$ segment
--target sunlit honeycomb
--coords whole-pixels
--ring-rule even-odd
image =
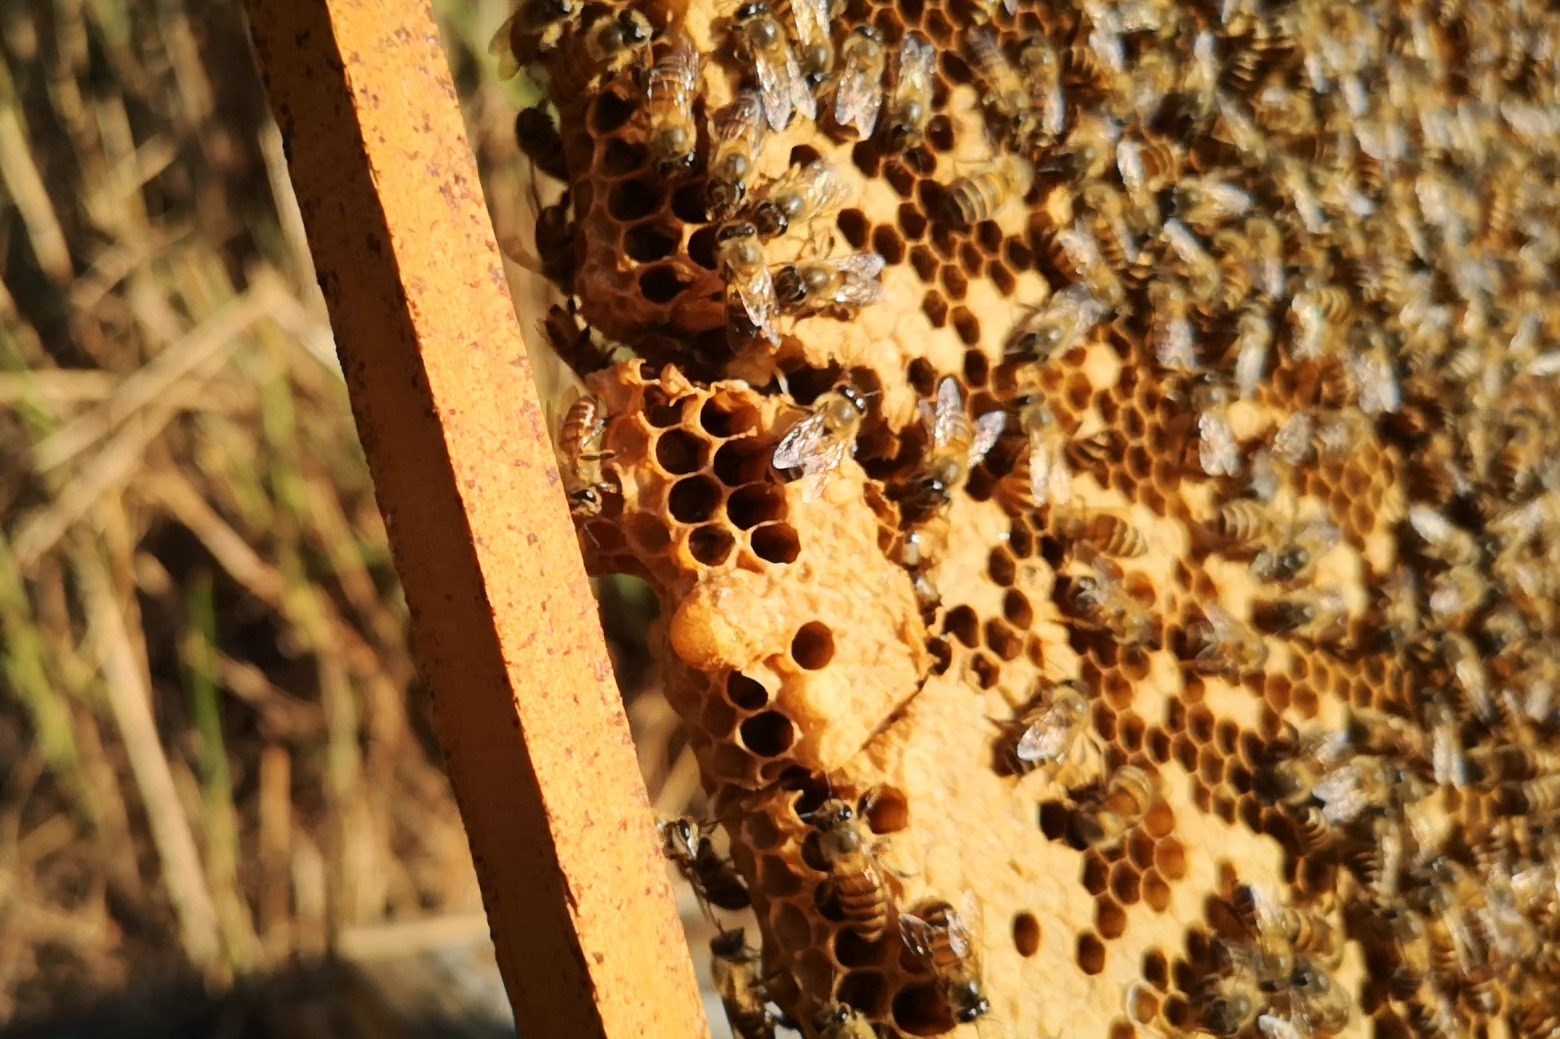
[[[1555,694],[1560,491],[1554,377],[1560,373],[1558,11],[1537,4],[1109,3],[845,2],[831,26],[836,63],[868,25],[888,56],[876,132],[864,141],[835,118],[835,82],[816,87],[818,114],[766,135],[743,209],[716,221],[707,212],[712,120],[756,79],[735,41],[737,10],[695,2],[640,7],[655,41],[603,60],[602,31],[624,8],[529,0],[520,56],[551,83],[568,191],[538,219],[537,251],[562,297],[548,331],[608,417],[598,445],[560,445],[571,490],[595,467],[599,506],[575,510],[592,572],[642,576],[662,600],[657,639],[669,698],[687,723],[714,807],[759,915],[765,995],[813,1037],[826,1007],[846,1005],[874,1035],[1540,1036],[1560,1034],[1560,779]],[[721,237],[777,179],[822,158],[849,190],[838,210],[763,244],[766,269],[872,251],[883,258],[880,299],[774,318],[775,344],[753,333]],[[650,87],[683,33],[703,57],[689,105],[698,140],[687,176],[658,170]],[[913,938],[916,921],[970,894],[975,943],[961,965],[980,977],[990,1011],[967,1023]],[[821,843],[820,808],[839,799],[861,808],[862,847],[884,884],[882,934],[856,919]],[[951,377],[965,422],[1001,429],[940,507],[916,490],[944,455],[926,421]],[[860,429],[821,478],[776,465],[776,449],[843,385],[861,405]],[[919,144],[892,147],[888,117],[908,37],[932,47],[931,107]],[[1020,736],[1053,733],[1068,689],[1080,692],[1079,737],[1057,756],[1017,756]],[[774,9],[790,45],[800,32],[793,0]]]

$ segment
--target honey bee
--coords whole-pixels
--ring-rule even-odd
[[[702,824],[688,817],[676,817],[658,821],[657,826],[664,854],[679,869],[694,891],[708,916],[710,906],[735,911],[747,908],[751,903],[746,883],[727,860],[718,854],[709,836],[714,824]]]
[[[710,131],[713,153],[709,166],[706,201],[708,215],[713,220],[723,220],[737,211],[746,197],[749,179],[756,173],[758,160],[766,135],[762,101],[757,91],[744,89],[714,117]]]
[[[935,408],[922,400],[920,406],[922,419],[931,439],[920,473],[916,478],[906,499],[917,511],[930,512],[947,506],[954,492],[963,486],[971,470],[985,457],[1005,427],[1005,413],[1000,411],[984,413],[972,422],[966,412],[963,396],[955,379],[949,375],[939,383]]]
[[[1199,464],[1206,475],[1212,477],[1237,475],[1241,466],[1241,459],[1238,443],[1226,417],[1226,409],[1233,399],[1229,386],[1217,376],[1211,373],[1198,379],[1194,384],[1191,401],[1196,411],[1199,436],[1198,449]]]
[[[1086,284],[1076,283],[1052,294],[1044,305],[1020,326],[1007,351],[1007,356],[1043,363],[1053,356],[1064,354],[1077,346],[1104,316],[1105,307],[1092,296]]]
[[[1325,818],[1334,825],[1349,823],[1369,813],[1385,810],[1402,799],[1397,794],[1401,776],[1384,758],[1372,755],[1354,755],[1345,763],[1330,769],[1316,779],[1311,788],[1311,797],[1320,802]]]
[[[595,82],[618,73],[627,67],[651,45],[655,31],[648,19],[638,10],[624,9],[597,18],[577,33],[566,34],[556,58],[547,64],[545,78],[549,93],[555,99],[573,99],[583,96]]]
[[[774,1039],[776,1021],[766,1005],[767,1001],[756,967],[758,953],[745,945],[743,928],[720,933],[710,940],[712,982],[714,989],[719,996],[736,1039]]]
[[[1157,796],[1154,778],[1137,766],[1125,765],[1112,772],[1099,795],[1079,807],[1073,818],[1073,836],[1088,847],[1106,851],[1118,846],[1127,833],[1146,818]]]
[[[1035,128],[1040,136],[1040,143],[1050,143],[1060,138],[1064,132],[1066,117],[1065,99],[1061,82],[1061,60],[1054,47],[1043,34],[1036,34],[1035,38],[1025,45],[1020,54],[1019,63],[1029,85],[1031,109],[1034,113]]]
[[[868,941],[875,941],[886,929],[890,899],[889,892],[876,855],[885,842],[870,843],[870,836],[853,807],[844,800],[832,797],[807,818],[819,834],[819,850],[828,866],[829,883],[847,926]]]
[[[728,299],[734,295],[757,334],[777,346],[780,338],[773,325],[777,304],[773,282],[760,236],[753,224],[744,222],[722,226],[717,235],[717,254],[727,279]]]
[[[1248,625],[1236,619],[1216,603],[1208,603],[1204,608],[1205,620],[1194,624],[1187,630],[1187,641],[1194,654],[1192,666],[1199,674],[1224,676],[1237,680],[1251,674],[1260,673],[1267,660],[1268,649],[1260,634]]]
[[[1270,802],[1298,806],[1312,800],[1314,784],[1328,772],[1341,764],[1350,749],[1347,733],[1335,730],[1318,730],[1295,739],[1292,753],[1282,756],[1264,767],[1261,782],[1261,791]]]
[[[1198,1009],[1198,1022],[1203,1030],[1222,1039],[1232,1039],[1257,1017],[1257,1003],[1253,996],[1233,980],[1226,980]]]
[[[1194,233],[1178,218],[1167,219],[1162,228],[1163,240],[1179,262],[1179,268],[1185,277],[1192,300],[1205,308],[1214,301],[1219,292],[1222,276],[1218,263]]]
[[[804,227],[819,218],[833,215],[851,198],[851,186],[827,160],[819,159],[805,165],[793,165],[780,177],[766,187],[752,215],[752,221],[765,241]]]
[[[867,407],[865,397],[849,386],[843,386],[825,394],[815,402],[810,413],[786,434],[775,449],[772,463],[779,469],[802,469],[803,499],[811,503],[822,494],[828,476],[851,454]]]
[[[1127,519],[1113,512],[1053,506],[1048,513],[1046,525],[1048,532],[1062,542],[1087,544],[1094,550],[1106,555],[1133,558],[1147,553],[1148,543],[1142,532]]]
[[[1004,154],[983,169],[971,175],[958,177],[948,188],[947,213],[950,220],[960,227],[969,227],[992,218],[1010,201],[1023,199],[1033,185],[1034,169],[1030,161],[1016,154]]]
[[[779,304],[788,313],[800,315],[833,308],[858,308],[875,303],[881,298],[883,288],[879,279],[885,264],[884,258],[877,253],[865,252],[834,259],[802,261],[780,268],[773,276],[775,293]]]
[[[1204,234],[1212,234],[1225,224],[1242,216],[1250,210],[1253,202],[1250,194],[1228,182],[1212,177],[1191,176],[1181,178],[1174,189],[1173,202],[1176,215],[1192,228]]]
[[[820,1039],[877,1039],[876,1034],[867,1018],[855,1008],[843,1003],[833,1002],[823,1007],[814,1018],[814,1029]]]
[[[939,901],[916,907],[919,912],[901,912],[898,918],[901,934],[907,948],[930,968],[945,1002],[957,1023],[971,1023],[990,1011],[990,1003],[983,991],[978,940],[974,929],[977,907],[973,893],[966,893],[958,911],[950,903]]]
[[[734,17],[740,53],[754,66],[770,128],[777,132],[785,130],[794,110],[810,120],[817,118],[815,100],[790,47],[786,30],[774,14],[767,0],[753,0],[738,9]]]
[[[1150,643],[1155,638],[1155,626],[1150,611],[1130,594],[1119,577],[1119,570],[1097,557],[1092,560],[1092,574],[1072,578],[1063,601],[1068,612],[1076,624],[1083,628],[1107,632],[1120,643],[1127,646],[1140,646]]]
[[[1250,940],[1249,948],[1227,948],[1226,953],[1234,958],[1238,969],[1249,971],[1257,987],[1264,992],[1275,992],[1289,983],[1296,964],[1295,948],[1286,926],[1285,909],[1263,890],[1248,884],[1239,884],[1234,890],[1230,905]]]
[[[1253,605],[1252,618],[1256,626],[1269,633],[1285,635],[1309,640],[1319,645],[1336,644],[1347,634],[1349,617],[1346,603],[1341,595],[1334,591],[1312,588],[1304,588],[1278,598],[1258,601]]]
[[[1302,1036],[1326,1037],[1335,1035],[1347,1028],[1352,1016],[1352,1003],[1346,991],[1335,983],[1329,974],[1302,958],[1297,965],[1288,992],[1291,1015],[1290,1019]]]
[[[830,22],[842,13],[843,4],[838,0],[792,0],[790,5],[798,46],[798,66],[809,88],[816,89],[834,69],[835,51],[830,32]]]
[[[531,162],[536,169],[558,180],[568,182],[568,170],[564,154],[564,144],[557,126],[542,103],[522,110],[516,118],[515,135],[519,149]]]
[[[606,478],[601,461],[611,456],[603,449],[607,418],[602,402],[593,395],[583,395],[575,399],[567,410],[560,428],[559,446],[562,463],[560,467],[572,514],[577,519],[586,519],[601,515],[605,496],[614,492],[615,485]]]
[[[999,128],[999,136],[1022,136],[1030,118],[1032,100],[1030,87],[1005,54],[995,33],[989,25],[979,25],[966,31],[965,39],[970,65],[981,80],[984,89],[982,100],[988,114]]]
[[[1010,740],[999,749],[1000,764],[1013,775],[1025,775],[1039,768],[1070,765],[1082,749],[1086,749],[1089,714],[1087,699],[1075,683],[1065,682],[1042,690],[1018,716],[1010,729]]]
[[[1195,341],[1195,331],[1191,322],[1189,301],[1184,287],[1173,279],[1155,280],[1149,284],[1147,292],[1150,303],[1148,342],[1160,367],[1168,370],[1195,371],[1198,366]]]
[[[701,58],[692,41],[685,33],[678,33],[664,56],[652,64],[645,76],[644,87],[645,109],[648,122],[648,146],[659,176],[665,180],[674,180],[691,173],[696,161],[697,130],[693,112],[693,103],[701,66]]]
[[[888,121],[887,142],[889,150],[897,152],[917,147],[922,143],[926,126],[932,114],[935,52],[930,44],[918,34],[910,32],[903,37],[897,57],[897,66],[893,89],[888,101]]]
[[[489,44],[489,52],[499,60],[499,76],[506,80],[518,74],[521,68],[531,65],[540,54],[557,46],[563,35],[566,22],[580,12],[578,0],[522,0],[520,7],[505,20]]]
[[[841,70],[835,90],[834,120],[841,127],[853,126],[861,140],[869,139],[875,130],[883,99],[883,80],[887,59],[887,50],[877,30],[868,24],[855,29],[841,47]]]
[[[1409,508],[1408,522],[1423,541],[1425,554],[1449,567],[1470,567],[1478,563],[1481,557],[1479,546],[1472,535],[1451,523],[1442,513],[1424,505],[1414,505]]]
[[[1037,395],[1022,404],[1019,411],[1019,426],[1028,438],[1030,450],[1027,462],[1031,501],[1038,506],[1050,504],[1064,506],[1070,503],[1072,474],[1067,455],[1069,436],[1058,424],[1054,414],[1043,397]]]

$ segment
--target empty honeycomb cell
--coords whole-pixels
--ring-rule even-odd
[[[681,232],[676,226],[657,221],[648,221],[631,226],[624,232],[623,247],[625,254],[634,261],[644,263],[660,260],[674,255],[681,244]]]
[[[1309,721],[1317,716],[1319,705],[1317,694],[1313,687],[1307,684],[1294,687],[1290,708],[1302,719]]]
[[[1156,846],[1154,838],[1141,828],[1135,828],[1128,835],[1124,844],[1126,857],[1141,871],[1152,865],[1154,850]]]
[[[755,528],[750,536],[750,543],[754,553],[757,557],[768,562],[779,564],[793,564],[800,555],[800,543],[798,535],[794,528],[784,523],[764,523]]]
[[[773,483],[752,483],[734,490],[726,504],[726,513],[731,522],[739,529],[750,530],[762,523],[772,523],[785,518],[785,490]]]
[[[716,250],[719,228],[715,226],[707,226],[698,229],[690,235],[687,246],[687,254],[697,265],[709,271],[715,271],[719,266]]]
[[[1130,861],[1120,861],[1113,865],[1110,872],[1108,889],[1113,899],[1122,906],[1135,904],[1139,899],[1140,872]]]
[[[1161,765],[1169,761],[1171,756],[1171,735],[1163,729],[1158,727],[1152,727],[1148,730],[1145,744],[1147,753],[1151,761]]]
[[[1291,699],[1292,686],[1288,678],[1282,674],[1270,673],[1264,677],[1263,686],[1263,695],[1269,705],[1276,711],[1283,711],[1288,709]]]
[[[1022,911],[1014,915],[1012,923],[1012,936],[1015,949],[1024,958],[1032,957],[1039,951],[1042,941],[1041,923],[1032,912]]]
[[[1142,977],[1152,988],[1161,993],[1167,992],[1169,987],[1169,963],[1164,951],[1152,946],[1143,955],[1141,970]]]
[[[1212,796],[1212,809],[1215,814],[1226,823],[1232,824],[1236,821],[1237,809],[1237,804],[1235,799],[1224,793],[1215,791]]]
[[[801,892],[803,885],[803,879],[787,865],[783,859],[773,856],[765,856],[760,861],[758,868],[759,887],[769,899],[778,901],[793,898]],[[750,834],[747,838],[751,844],[752,838]]]
[[[667,526],[654,516],[640,513],[627,517],[624,524],[629,541],[642,556],[655,556],[664,552],[671,542],[671,537]]]
[[[967,605],[960,605],[948,611],[944,619],[944,631],[952,635],[968,648],[975,648],[979,643],[979,619],[973,609]]]
[[[1116,737],[1117,716],[1107,703],[1097,702],[1093,706],[1093,728],[1096,735],[1102,742],[1109,743],[1113,742]]]
[[[1122,747],[1128,754],[1133,754],[1142,749],[1146,727],[1142,719],[1129,711],[1118,718],[1118,737]]]
[[[963,306],[955,306],[952,312],[952,321],[954,329],[961,341],[967,346],[976,346],[981,340],[981,326],[975,315]]]
[[[858,209],[845,209],[837,215],[836,224],[842,234],[853,249],[860,250],[866,247],[871,225],[865,215]]]
[[[1004,593],[1002,607],[1003,615],[1012,625],[1021,630],[1027,630],[1033,622],[1033,609],[1027,597],[1020,591],[1011,588]]]
[[[1164,913],[1169,907],[1171,896],[1171,889],[1165,879],[1157,869],[1150,869],[1144,873],[1141,886],[1143,902],[1157,913]]]
[[[658,264],[644,268],[638,276],[639,290],[646,300],[656,304],[667,304],[680,295],[693,284],[686,279],[678,268],[671,264]]]
[[[880,1016],[885,1012],[888,993],[887,983],[881,974],[873,970],[855,970],[847,973],[839,982],[835,997],[841,1002],[851,1005],[867,1015]]]
[[[911,203],[900,203],[897,212],[897,222],[899,230],[902,234],[904,239],[914,242],[918,242],[925,238],[928,226],[927,218],[918,207]],[[923,275],[923,280],[929,280]]]
[[[617,137],[611,137],[602,142],[598,162],[601,170],[609,177],[616,178],[640,171],[645,167],[648,157],[648,150],[643,143],[630,141]]]
[[[752,758],[741,748],[730,744],[722,743],[714,747],[709,764],[710,770],[724,781],[743,786],[751,774]]]
[[[1108,941],[1118,939],[1125,933],[1127,926],[1127,916],[1122,906],[1112,899],[1100,899],[1096,901],[1095,929],[1102,938]]]
[[[1143,681],[1148,677],[1151,667],[1151,660],[1148,651],[1140,646],[1122,646],[1119,651],[1117,661],[1121,676],[1125,679],[1130,690],[1130,683]],[[1112,705],[1123,708],[1129,705],[1130,701],[1129,697],[1119,697],[1112,695]],[[1140,602],[1143,597],[1138,595]]]
[[[1039,829],[1048,840],[1055,841],[1064,839],[1070,826],[1072,813],[1065,803],[1054,801],[1040,803],[1038,810],[1038,819]],[[1103,890],[1103,880],[1102,878],[1099,890]],[[1088,864],[1086,859],[1085,866],[1086,871]],[[1090,891],[1095,895],[1099,891]]]
[[[1251,792],[1253,779],[1250,769],[1239,761],[1227,761],[1225,767],[1225,781],[1237,794],[1243,794]]]
[[[713,517],[720,505],[723,492],[719,483],[705,475],[691,475],[678,480],[672,487],[667,500],[668,509],[673,518],[683,523],[692,524],[704,523]]]
[[[770,466],[768,450],[750,440],[739,438],[723,443],[715,452],[711,469],[716,478],[727,487],[738,488],[763,478]]]
[[[1212,742],[1215,719],[1211,711],[1205,704],[1197,703],[1189,708],[1187,714],[1187,732],[1198,745],[1206,745]]]
[[[683,184],[673,192],[671,200],[671,209],[674,216],[683,223],[695,228],[706,222],[707,184],[700,178]]]
[[[711,524],[696,528],[688,536],[688,551],[699,564],[712,567],[724,564],[729,558],[735,546],[735,538],[724,526]]]
[[[982,275],[985,265],[985,259],[978,244],[972,241],[965,241],[960,244],[957,252],[959,269],[970,278],[977,278]]]
[[[1243,797],[1239,806],[1239,815],[1243,824],[1254,832],[1262,832],[1262,807],[1255,797]]]
[[[834,657],[835,649],[834,634],[828,626],[819,621],[811,621],[799,628],[791,643],[790,652],[792,660],[805,670],[820,670],[826,667]]]
[[[994,261],[988,265],[987,276],[991,283],[1003,297],[1011,297],[1017,289],[1017,283],[1015,275],[1006,266]]]
[[[934,328],[941,328],[946,326],[949,314],[949,305],[943,296],[935,290],[930,290],[923,295],[922,310]]]
[[[1002,668],[999,662],[983,651],[973,656],[969,664],[970,672],[974,679],[976,687],[982,690],[994,688],[999,684],[1002,678]]]
[[[649,178],[638,178],[619,182],[612,187],[608,195],[608,211],[614,219],[625,222],[638,220],[658,212],[665,205],[666,199],[660,184]]]
[[[1109,879],[1109,867],[1099,853],[1091,850],[1085,854],[1082,864],[1081,883],[1091,896],[1100,896],[1107,890]]]
[[[949,299],[960,302],[966,298],[968,290],[968,280],[966,276],[959,268],[944,264],[940,269],[939,280],[943,290]]]
[[[884,178],[901,199],[909,199],[914,193],[916,185],[916,177],[913,171],[899,158],[884,165],[882,172]]]
[[[1077,939],[1076,961],[1080,969],[1086,974],[1092,976],[1103,973],[1106,963],[1106,949],[1099,936],[1091,932],[1083,932]]]
[[[903,987],[893,998],[891,1016],[894,1024],[900,1031],[916,1036],[936,1036],[948,1031],[952,1023],[943,1002],[939,987],[930,981]]]
[[[685,475],[700,471],[708,465],[710,457],[710,445],[706,440],[685,429],[677,428],[662,433],[655,439],[655,459],[667,473],[673,475]]]
[[[872,231],[872,247],[889,265],[896,265],[904,261],[906,253],[906,245],[904,239],[889,225],[880,225]]]
[[[765,711],[744,720],[738,728],[743,745],[754,754],[763,757],[776,757],[786,752],[795,740],[795,727],[790,719],[777,711]]]
[[[597,136],[606,136],[614,133],[628,123],[635,113],[638,107],[635,101],[613,90],[607,90],[597,95],[590,113],[590,127]]]
[[[1223,758],[1213,746],[1203,746],[1199,752],[1197,762],[1197,775],[1205,784],[1212,785],[1222,782],[1223,774]]]
[[[1214,744],[1222,755],[1233,755],[1236,751],[1239,728],[1234,722],[1228,719],[1219,719],[1216,723],[1214,731]]]
[[[1023,642],[1020,636],[1000,618],[991,618],[984,624],[984,640],[987,647],[1004,661],[1016,660],[1023,650]]]
[[[738,671],[733,671],[728,675],[724,684],[725,696],[728,702],[737,708],[746,711],[758,711],[769,704],[769,693],[762,684]]]

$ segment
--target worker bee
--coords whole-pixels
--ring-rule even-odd
[[[1203,1000],[1198,1008],[1197,1018],[1201,1029],[1221,1039],[1232,1039],[1257,1017],[1257,1001],[1236,979],[1225,979],[1213,993]]]
[[[1249,945],[1239,946],[1226,942],[1220,950],[1237,970],[1249,972],[1257,988],[1265,992],[1274,992],[1288,984],[1296,964],[1295,950],[1283,918],[1284,909],[1266,891],[1249,884],[1238,884],[1229,903],[1249,940]]]
[[[759,157],[766,135],[762,101],[757,91],[745,88],[713,118],[710,132],[713,154],[709,163],[706,202],[708,215],[713,220],[723,220],[738,211],[746,196],[749,182],[756,172]]]
[[[1104,316],[1105,307],[1092,296],[1086,284],[1075,283],[1055,293],[1020,326],[1006,352],[1009,357],[1043,363],[1053,356],[1064,354],[1077,346]]]
[[[1335,1035],[1347,1028],[1352,1017],[1352,1002],[1344,989],[1335,983],[1329,974],[1302,957],[1298,962],[1288,989],[1290,1017],[1302,1037],[1312,1036],[1320,1038]]]
[[[869,25],[857,27],[841,46],[841,69],[835,90],[834,120],[841,127],[853,126],[861,140],[869,139],[874,132],[883,99],[883,79],[887,58],[887,50],[878,31]]]
[[[927,614],[935,610],[941,601],[941,595],[928,572],[932,563],[927,547],[925,531],[911,530],[905,534],[899,563],[910,571],[913,590],[922,613]]]
[[[779,344],[779,337],[772,324],[777,304],[773,282],[760,236],[753,224],[744,222],[722,226],[717,235],[717,255],[727,280],[729,310],[731,296],[735,298],[758,335],[775,345]]]
[[[1227,409],[1233,398],[1228,385],[1217,375],[1210,373],[1195,380],[1191,396],[1191,403],[1197,414],[1199,464],[1205,474],[1211,477],[1236,475],[1241,467],[1241,458],[1238,443],[1227,419]]]
[[[786,30],[774,14],[767,0],[754,0],[737,9],[735,20],[739,52],[754,66],[769,126],[776,132],[786,129],[794,110],[811,120],[817,118],[815,101],[790,46]]]
[[[499,60],[499,76],[506,80],[518,74],[521,68],[529,66],[544,52],[556,47],[563,36],[566,23],[580,12],[578,0],[522,0],[520,7],[505,20],[489,43],[489,52]]]
[[[562,463],[560,467],[571,510],[576,519],[587,519],[600,515],[604,507],[604,496],[614,492],[615,485],[606,478],[601,461],[611,456],[603,449],[608,416],[600,399],[592,395],[580,395],[567,409],[560,429],[559,446]]]
[[[1072,831],[1075,838],[1086,846],[1107,852],[1117,846],[1129,831],[1141,823],[1147,816],[1157,796],[1155,782],[1150,774],[1137,766],[1125,765],[1112,771],[1098,795],[1081,805],[1073,817]]]
[[[1166,278],[1150,282],[1147,291],[1150,307],[1147,341],[1160,367],[1168,371],[1176,370],[1194,372],[1198,367],[1195,332],[1190,319],[1190,306],[1185,287],[1173,279]]]
[[[886,929],[890,896],[877,856],[885,842],[870,843],[870,836],[855,808],[842,799],[832,797],[807,817],[819,835],[818,848],[828,868],[829,884],[847,926],[868,941],[875,941]]]
[[[819,159],[804,165],[794,165],[765,188],[751,218],[761,237],[766,241],[807,225],[818,218],[832,215],[845,205],[851,196],[851,185],[829,161]]]
[[[975,174],[958,177],[949,187],[947,197],[947,217],[958,226],[969,227],[992,218],[1010,201],[1020,199],[1027,195],[1033,183],[1034,169],[1030,161],[1017,154],[1004,154]]]
[[[1047,516],[1046,527],[1048,532],[1062,542],[1072,544],[1086,544],[1096,551],[1107,555],[1121,557],[1137,557],[1146,553],[1148,546],[1146,539],[1140,530],[1127,519],[1113,512],[1065,507],[1053,504]]]
[[[901,151],[917,147],[921,144],[927,124],[932,114],[935,51],[924,38],[912,31],[903,37],[897,56],[897,66],[893,89],[888,101],[888,121],[887,144],[890,151]]]
[[[1018,414],[1020,428],[1027,436],[1030,448],[1027,461],[1029,494],[1034,506],[1051,504],[1065,507],[1071,500],[1072,471],[1069,464],[1067,450],[1069,435],[1059,425],[1051,409],[1043,397],[1037,395],[1022,402]]]
[[[831,20],[839,17],[843,7],[841,0],[791,0],[790,6],[798,47],[798,66],[808,86],[815,90],[832,72],[835,60],[835,50],[830,31]]]
[[[1348,733],[1338,730],[1319,730],[1292,739],[1292,751],[1263,768],[1259,781],[1259,790],[1269,802],[1298,806],[1312,799],[1314,786],[1324,775],[1341,764],[1350,751]]]
[[[1177,266],[1185,278],[1191,299],[1205,309],[1214,302],[1219,292],[1222,276],[1219,264],[1193,232],[1178,217],[1165,220],[1162,229],[1163,241],[1179,262]]]
[[[644,107],[648,124],[648,147],[655,162],[658,175],[664,180],[673,180],[691,173],[696,161],[697,130],[693,112],[693,102],[700,72],[701,58],[692,41],[685,33],[679,33],[674,38],[670,49],[650,66],[644,81]]]
[[[999,765],[1013,775],[1025,775],[1039,768],[1066,767],[1072,765],[1076,757],[1092,744],[1087,735],[1089,720],[1088,701],[1076,683],[1065,682],[1043,689],[1016,718],[999,750]]]
[[[1317,777],[1311,786],[1311,797],[1320,802],[1325,818],[1334,825],[1349,823],[1369,813],[1384,811],[1401,803],[1402,776],[1387,760],[1379,756],[1354,754],[1346,761]]]
[[[767,999],[756,968],[759,953],[745,945],[743,928],[720,933],[710,940],[711,959],[710,970],[714,989],[719,996],[736,1039],[774,1039],[776,1020],[767,1007]]]
[[[1019,63],[1029,87],[1031,107],[1034,113],[1035,128],[1041,136],[1042,143],[1054,142],[1064,133],[1066,117],[1065,99],[1061,82],[1061,59],[1045,35],[1037,33],[1020,52]]]
[[[545,84],[554,100],[571,100],[582,96],[601,78],[614,75],[626,68],[651,45],[655,29],[640,11],[625,8],[613,14],[603,14],[579,32],[566,34],[557,55],[546,66]]]
[[[1262,306],[1254,303],[1242,309],[1236,320],[1236,336],[1231,348],[1234,355],[1234,380],[1240,399],[1253,399],[1264,374],[1273,339],[1272,321]]]
[[[538,104],[520,111],[516,119],[515,132],[517,144],[520,150],[531,162],[536,169],[558,180],[567,182],[569,176],[564,154],[564,145],[560,132],[551,115],[547,112],[545,104]]]
[[[832,1002],[821,1008],[814,1018],[813,1027],[819,1039],[877,1039],[876,1034],[867,1018],[858,1010],[844,1003]]]
[[[986,23],[967,30],[965,39],[970,65],[983,84],[982,103],[998,128],[1000,136],[1010,135],[1021,136],[1030,118],[1032,100],[1030,87],[1005,54],[993,29]]]
[[[877,253],[865,252],[834,259],[802,261],[780,268],[773,276],[775,294],[781,307],[788,313],[801,315],[838,307],[854,309],[875,303],[881,298],[883,289],[879,279],[885,264],[884,258]]]
[[[1266,632],[1305,639],[1319,645],[1338,644],[1347,633],[1349,619],[1346,601],[1336,591],[1313,588],[1304,588],[1275,599],[1259,600],[1253,604],[1252,619],[1256,626]]]
[[[675,817],[658,821],[657,828],[661,839],[663,852],[686,878],[709,916],[709,906],[735,911],[747,908],[751,903],[746,883],[729,862],[716,851],[710,836],[714,824],[704,824],[687,817]]]
[[[1226,181],[1210,176],[1188,176],[1177,181],[1173,193],[1173,204],[1176,216],[1192,228],[1204,234],[1212,234],[1225,224],[1242,216],[1249,211],[1253,203],[1249,193]]]
[[[815,501],[821,494],[828,477],[852,451],[866,411],[866,397],[847,385],[824,394],[815,402],[810,413],[785,435],[775,449],[772,463],[779,469],[802,469],[803,501]]]
[[[1071,578],[1062,603],[1076,625],[1086,629],[1107,632],[1118,642],[1126,646],[1141,646],[1149,643],[1155,638],[1155,626],[1150,611],[1131,594],[1122,583],[1119,569],[1097,556],[1092,561],[1092,573]]]
[[[1310,284],[1296,292],[1291,302],[1287,318],[1291,330],[1290,353],[1295,360],[1313,359],[1336,352],[1339,348],[1338,332],[1347,326],[1351,305],[1347,291],[1337,286]]]
[[[1233,617],[1216,603],[1209,602],[1204,608],[1205,619],[1190,626],[1187,632],[1187,643],[1193,654],[1192,666],[1199,674],[1220,675],[1237,680],[1247,675],[1260,673],[1268,657],[1268,649],[1260,634],[1251,627]]]
[[[1413,505],[1409,507],[1408,522],[1424,543],[1424,553],[1449,567],[1471,567],[1478,563],[1481,557],[1479,546],[1471,534],[1450,522],[1442,513],[1423,505]]]
[[[950,375],[939,383],[935,408],[922,400],[920,407],[922,419],[930,437],[930,443],[919,474],[913,483],[906,501],[917,511],[928,513],[948,505],[953,493],[963,486],[971,470],[985,457],[1001,433],[1006,421],[1004,412],[996,411],[983,414],[972,422],[966,412],[964,399],[956,380]]]
[[[977,906],[973,893],[967,892],[958,910],[946,902],[938,901],[916,907],[917,912],[901,912],[898,918],[901,934],[907,948],[932,970],[939,990],[956,1022],[972,1023],[991,1010],[983,989],[977,933],[974,928]]]

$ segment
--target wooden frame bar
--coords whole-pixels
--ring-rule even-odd
[[[255,50],[284,144],[360,431],[410,608],[419,664],[434,693],[440,736],[476,863],[501,968],[524,1039],[694,1038],[709,1034],[609,661],[448,70],[426,0],[246,0]]]

